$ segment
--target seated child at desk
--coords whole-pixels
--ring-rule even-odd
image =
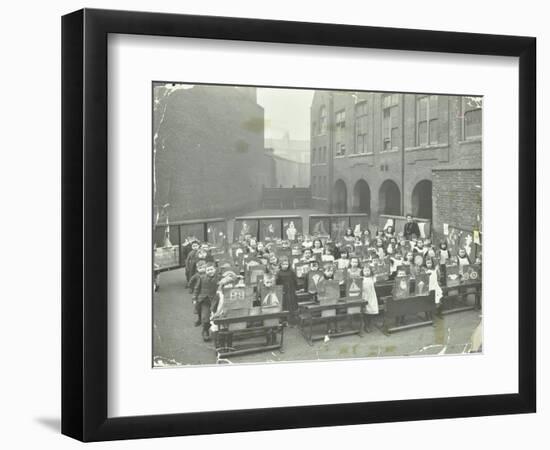
[[[350,278],[357,277],[361,277],[361,274],[360,261],[358,257],[355,256],[350,258],[350,261],[349,266],[347,270],[347,277]]]
[[[264,297],[260,299],[260,304],[262,307],[279,306],[281,303],[275,292],[276,291],[268,290]],[[273,287],[275,283],[275,277],[267,273],[263,278],[263,286],[268,289]],[[284,298],[283,300],[283,304],[284,306]],[[283,306],[283,309],[287,309]]]

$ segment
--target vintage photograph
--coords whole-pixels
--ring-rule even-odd
[[[448,94],[218,85],[183,82],[161,81],[152,83],[152,236],[152,327],[152,367],[289,362],[411,356],[471,355],[482,351],[482,132],[483,98],[469,93]]]

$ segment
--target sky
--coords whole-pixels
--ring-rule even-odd
[[[265,139],[282,137],[287,130],[291,139],[302,140],[310,140],[310,108],[314,90],[286,89],[264,88],[258,88],[257,93],[257,100],[260,105],[264,107],[265,115]]]

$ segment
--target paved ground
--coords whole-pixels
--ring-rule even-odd
[[[368,334],[334,338],[327,342],[319,341],[312,346],[308,345],[296,328],[286,328],[285,333],[284,352],[266,352],[229,358],[231,363],[273,362],[280,361],[298,361],[322,359],[363,358],[367,357],[463,353],[468,350],[472,334],[481,321],[480,311],[467,311],[448,315],[443,318],[436,317],[434,326],[425,327],[404,331],[387,336],[377,329]],[[159,292],[154,295],[153,324],[154,337],[153,352],[158,365],[217,364],[217,356],[212,343],[203,342],[199,327],[194,327],[193,323],[195,319],[192,309],[191,297],[186,288],[184,270],[161,273]]]

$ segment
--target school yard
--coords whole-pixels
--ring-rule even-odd
[[[285,331],[283,353],[277,350],[226,358],[222,361],[218,361],[213,342],[203,342],[201,335],[201,328],[194,326],[195,317],[190,293],[185,286],[184,269],[161,273],[160,278],[160,290],[153,295],[153,355],[157,366],[229,363],[269,363],[283,361],[299,361],[327,359],[387,357],[445,354],[461,354],[468,350],[472,334],[481,321],[481,311],[472,310],[447,315],[442,318],[435,317],[433,326],[427,326],[403,331],[387,336],[376,328],[370,333],[364,333],[362,337],[355,335],[315,342],[312,347],[307,343],[297,328],[286,327]]]

